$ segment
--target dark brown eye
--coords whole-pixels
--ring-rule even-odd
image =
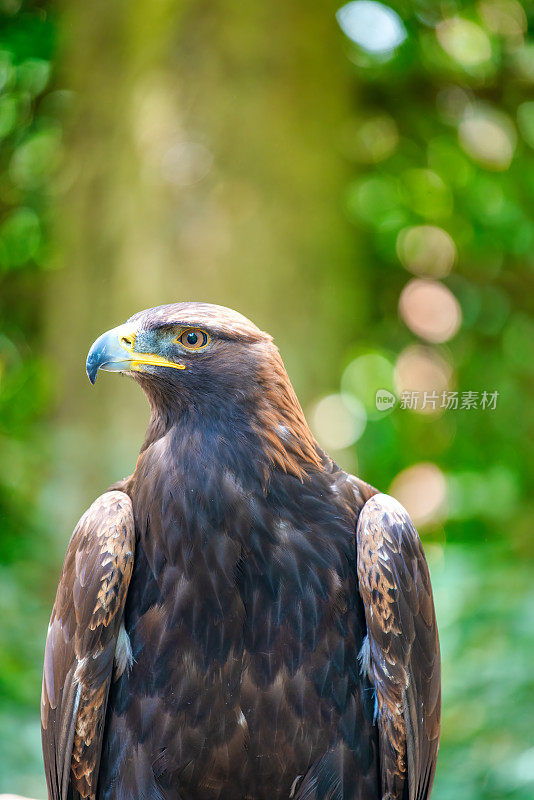
[[[189,349],[194,350],[202,349],[204,347],[209,343],[209,338],[208,334],[201,330],[202,329],[193,328],[183,331],[182,333],[176,341]]]

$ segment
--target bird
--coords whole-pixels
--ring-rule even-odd
[[[69,543],[46,638],[41,707],[43,756],[50,800],[412,800],[427,800],[431,793],[439,744],[441,703],[440,650],[430,576],[421,541],[405,509],[394,499],[340,468],[314,439],[273,339],[237,311],[203,302],[179,302],[145,310],[97,338],[87,356],[86,371],[93,385],[100,370],[127,374],[138,383],[148,399],[150,419],[134,472],[105,491],[80,518]]]

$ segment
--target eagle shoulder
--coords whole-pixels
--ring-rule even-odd
[[[131,499],[122,491],[109,491],[98,498],[84,514],[75,529],[68,546],[49,626],[45,648],[41,706],[42,739],[46,775],[50,800],[66,800],[67,796],[95,798],[106,707],[116,649],[119,653],[118,668],[123,670],[127,665],[124,654],[125,644],[121,637],[123,611],[133,566],[135,539],[135,527]]]
[[[394,499],[384,494],[375,494],[363,505],[357,524],[357,555],[359,590],[364,604],[367,627],[367,635],[361,655],[361,663],[375,688],[380,751],[382,796],[392,800],[403,797],[404,785],[407,780],[409,800],[428,800],[432,786],[439,743],[441,695],[439,641],[429,571],[419,537],[405,509]]]

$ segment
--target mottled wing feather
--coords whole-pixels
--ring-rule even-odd
[[[359,589],[365,608],[368,636],[362,655],[362,661],[376,690],[380,746],[382,797],[388,800],[407,796],[411,800],[426,800],[430,795],[435,770],[440,730],[441,687],[439,642],[429,572],[419,537],[407,513],[399,503],[386,495],[378,494],[367,501],[360,514],[357,529],[357,548]],[[408,793],[404,794],[406,780],[408,784]]]
[[[68,797],[95,798],[107,699],[113,668],[114,655],[133,563],[135,536],[132,503],[127,495],[119,491],[110,491],[99,497],[82,517],[75,530],[69,544],[51,617],[45,649],[41,709],[43,752],[50,800],[64,800]]]

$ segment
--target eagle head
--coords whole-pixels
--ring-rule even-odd
[[[128,374],[141,384],[153,409],[178,415],[190,408],[210,419],[242,413],[247,415],[251,426],[260,433],[270,461],[300,476],[307,466],[320,467],[322,457],[309,429],[277,348],[270,336],[241,314],[225,307],[197,302],[185,302],[156,307],[137,313],[125,323],[101,335],[92,346],[87,357],[86,368],[89,379],[94,385],[99,369]]]
[[[241,375],[243,387],[250,385],[251,374],[245,371],[253,366],[254,361],[263,362],[275,348],[270,337],[242,315],[224,307],[196,302],[185,302],[156,307],[137,313],[125,323],[103,334],[94,342],[87,357],[86,368],[91,383],[95,382],[99,369],[126,373],[137,379],[139,375],[144,386],[177,384],[184,391],[188,388],[216,388],[214,383],[227,382]]]

